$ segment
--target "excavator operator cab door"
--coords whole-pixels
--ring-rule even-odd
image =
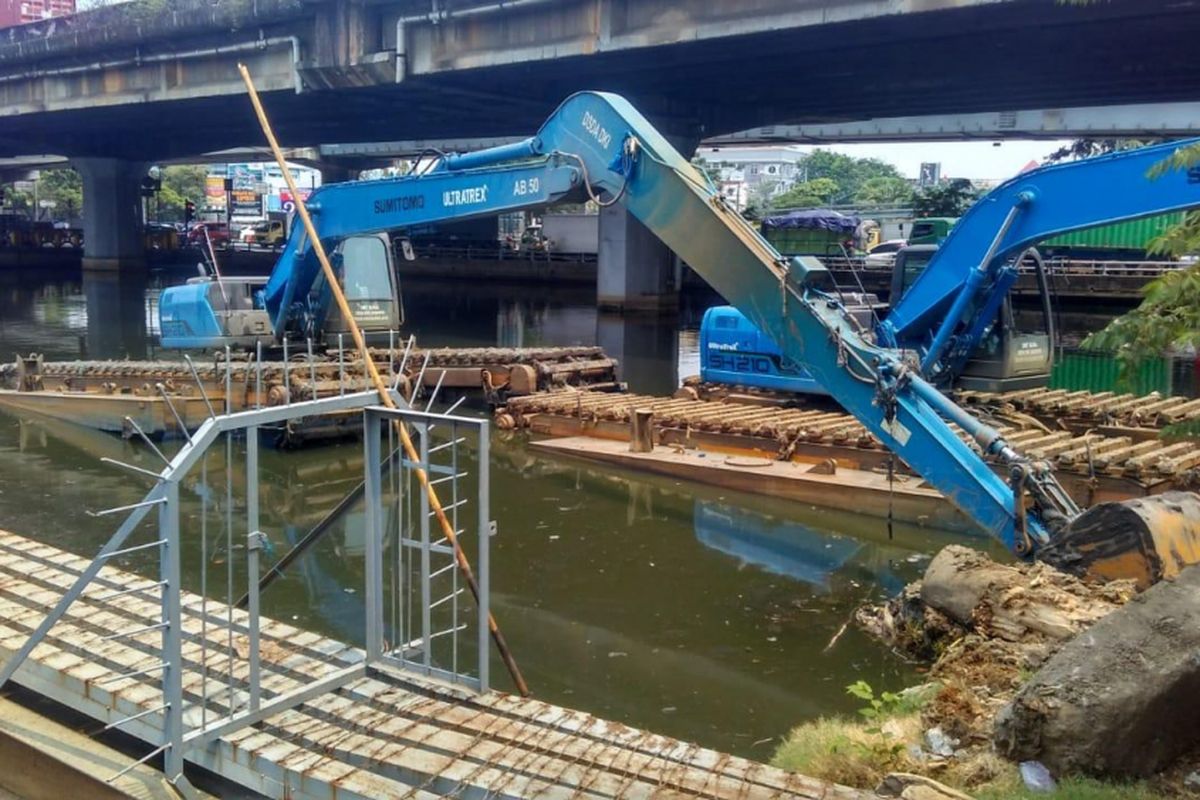
[[[388,340],[388,332],[398,330],[403,322],[403,310],[389,237],[385,234],[350,236],[340,242],[331,255],[332,264],[341,279],[343,291],[353,316],[369,343],[377,344]],[[349,328],[337,307],[331,302],[324,327],[324,338],[328,343],[339,334],[349,334]]]
[[[1047,385],[1053,362],[1053,330],[1049,307],[1043,286],[1043,306],[1036,311],[1015,311],[1010,296],[1005,298],[999,311],[997,323],[981,341],[953,383],[956,388],[992,392],[1017,391]],[[937,245],[909,245],[898,252],[892,276],[891,299],[894,303],[920,276],[937,250]]]

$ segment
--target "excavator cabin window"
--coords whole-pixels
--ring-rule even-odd
[[[381,238],[373,237],[352,237],[345,240],[339,248],[342,265],[343,288],[348,300],[391,300],[393,296],[386,244]]]

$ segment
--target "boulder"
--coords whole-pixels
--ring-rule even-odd
[[[1163,581],[1101,619],[1060,647],[997,716],[993,739],[1000,753],[1013,761],[1040,760],[1055,774],[1083,773],[1108,777],[1142,777],[1151,775],[1200,743],[1200,604],[1200,565],[1186,568],[1174,581]]]

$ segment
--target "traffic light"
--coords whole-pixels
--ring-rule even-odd
[[[194,202],[190,200],[185,200],[184,209],[184,224],[189,226],[195,215],[196,207]]]

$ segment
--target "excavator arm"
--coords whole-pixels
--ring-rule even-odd
[[[579,164],[591,193],[620,202],[732,304],[777,342],[785,357],[806,366],[822,386],[893,451],[981,527],[1020,554],[1051,540],[1053,530],[1080,511],[1045,467],[1028,462],[1008,446],[999,433],[971,417],[921,378],[895,351],[875,346],[845,312],[828,273],[816,259],[783,259],[734,209],[727,207],[710,182],[680,154],[623,97],[585,91],[567,99],[533,138],[518,143],[446,159],[443,168],[450,172],[556,153]],[[981,451],[1008,463],[1013,475],[1011,482],[998,477],[950,423],[956,424]],[[1027,497],[1034,510],[1026,514]]]
[[[611,94],[584,92],[568,98],[533,137],[515,144],[446,158],[439,168],[449,172],[482,168],[519,159],[557,155],[578,164],[590,196],[606,204],[618,201],[775,342],[785,358],[806,366],[820,384],[866,427],[978,525],[1019,555],[1052,557],[1060,564],[1136,573],[1144,584],[1171,572],[1156,555],[1185,538],[1200,544],[1200,524],[1181,509],[1200,507],[1195,495],[1147,510],[1131,510],[1118,503],[1099,506],[1083,515],[1046,466],[1019,455],[995,430],[971,416],[926,381],[902,351],[877,345],[843,308],[830,275],[817,259],[784,259],[734,210],[728,207],[710,182],[667,142],[625,99]],[[1037,239],[1097,218],[1096,208],[1012,218],[985,262],[991,263]],[[1113,216],[1154,213],[1195,203],[1194,195],[1166,204],[1150,203],[1144,186],[1134,186],[1142,198],[1112,204]],[[1161,153],[1148,159],[1117,159],[1130,186]],[[1036,183],[1011,192],[1025,204],[1035,205],[1044,184]],[[980,453],[1007,465],[1007,481],[993,473]],[[1103,520],[1122,519],[1117,531]]]
[[[1043,240],[1069,231],[1200,207],[1200,170],[1167,173],[1156,180],[1148,180],[1148,172],[1179,148],[1200,142],[1195,139],[1117,152],[1105,156],[1040,168],[1017,176],[993,190],[961,218],[918,279],[899,300],[894,298],[889,314],[878,326],[878,341],[890,347],[912,348],[920,354],[922,375],[929,379],[954,372],[974,349],[994,319],[996,310],[1017,276],[1013,258]]]
[[[479,170],[446,171],[434,168],[425,174],[380,180],[346,182],[321,187],[308,199],[307,206],[323,243],[330,252],[332,244],[349,236],[386,232],[438,222],[505,213],[565,201],[581,191],[583,181],[579,164],[555,154],[522,163]],[[303,303],[322,272],[302,226],[294,225],[285,247],[262,292],[261,303],[270,316],[277,340],[285,335],[297,303]]]

